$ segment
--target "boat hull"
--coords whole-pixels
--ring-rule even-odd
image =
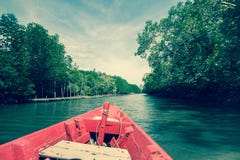
[[[39,152],[63,140],[87,144],[91,144],[102,145],[110,147],[115,147],[124,149],[128,150],[132,160],[151,160],[156,159],[161,160],[171,160],[171,157],[148,135],[133,121],[124,113],[116,106],[105,103],[103,106],[96,109],[75,117],[69,119],[25,136],[1,145],[0,146],[0,160],[30,160],[39,159]],[[108,105],[111,107],[108,110],[103,108]]]

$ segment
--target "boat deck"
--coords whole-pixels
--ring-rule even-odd
[[[131,158],[127,150],[118,148],[113,148],[93,145],[78,143],[64,140],[59,142],[54,145],[47,148],[41,151],[39,154],[42,159],[48,158],[59,159],[72,159],[91,160],[130,160]]]

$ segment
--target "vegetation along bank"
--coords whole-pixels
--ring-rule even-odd
[[[146,59],[153,71],[144,77],[144,92],[151,94],[159,94],[163,96],[178,98],[210,99],[225,102],[229,102],[240,103],[240,15],[240,0],[228,0],[224,1],[218,0],[188,0],[185,2],[180,2],[169,10],[168,17],[160,20],[159,22],[147,21],[142,32],[138,34],[137,42],[139,46],[135,54],[136,55]]]
[[[91,71],[86,71],[80,70],[78,66],[74,64],[72,58],[66,53],[64,45],[59,42],[59,37],[57,34],[53,35],[49,35],[48,30],[39,24],[35,23],[30,23],[26,26],[19,24],[17,19],[14,14],[2,14],[0,18],[0,103],[12,103],[23,102],[28,99],[35,98],[52,98],[61,97],[84,96],[102,95],[111,94],[120,94],[137,93],[141,92],[140,88],[134,84],[130,84],[124,79],[118,76],[113,76],[93,70]]]

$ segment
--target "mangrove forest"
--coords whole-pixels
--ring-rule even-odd
[[[151,94],[158,94],[164,96],[178,98],[204,98],[225,101],[233,101],[239,103],[240,99],[240,11],[240,0],[188,0],[184,2],[180,2],[175,6],[170,9],[167,17],[162,19],[158,22],[147,20],[143,31],[139,33],[137,39],[138,47],[135,55],[146,59],[152,69],[151,73],[145,75],[144,79],[144,92]]]
[[[130,84],[124,79],[118,76],[113,76],[93,70],[91,71],[86,71],[80,70],[78,66],[73,61],[70,55],[66,53],[64,45],[59,42],[59,37],[57,34],[53,35],[49,35],[48,30],[41,25],[36,23],[30,23],[26,26],[19,24],[17,19],[14,14],[7,13],[9,14],[2,14],[0,18],[0,103],[17,102],[22,102],[27,99],[36,98],[43,98],[68,97],[82,95],[86,95],[90,96],[95,95],[118,94],[138,93],[141,92],[140,88],[134,84]]]

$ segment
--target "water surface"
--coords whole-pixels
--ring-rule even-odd
[[[10,105],[0,105],[0,144],[1,144],[40,129],[93,109],[100,106],[106,101],[110,102],[117,105],[141,127],[163,148],[175,159],[181,160],[190,159],[209,160],[226,159],[237,160],[240,156],[240,129],[239,125],[240,119],[240,112],[237,106],[225,106],[213,104],[195,103],[170,99],[165,99],[157,97],[140,94],[141,95],[115,96],[87,99],[53,102]]]

